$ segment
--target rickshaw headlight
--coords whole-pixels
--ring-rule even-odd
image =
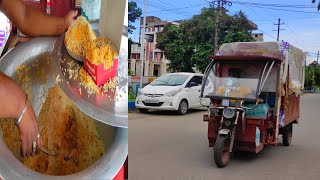
[[[232,123],[232,121],[230,119],[226,119],[225,121],[224,119],[224,123],[226,126],[230,126]]]
[[[232,109],[225,108],[222,113],[223,117],[227,119],[230,119],[234,117],[235,115],[235,111],[236,110]]]

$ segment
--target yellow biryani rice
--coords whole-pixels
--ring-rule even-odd
[[[85,49],[85,55],[89,61],[93,64],[97,66],[103,64],[104,64],[104,69],[109,69],[113,64],[114,59],[118,56],[118,53],[116,49],[112,44],[110,40],[104,37],[101,37],[94,40],[89,41],[86,46]]]
[[[52,152],[58,153],[55,157],[42,152],[33,157],[20,157],[20,150],[21,144],[17,127],[14,124],[14,120],[10,119],[4,119],[0,120],[0,123],[4,140],[6,144],[16,158],[20,160],[26,166],[38,172],[50,175],[67,175],[79,172],[88,167],[100,158],[104,154],[105,148],[101,139],[99,138],[96,127],[95,120],[82,112],[67,98],[58,85],[48,90],[48,96],[39,114],[38,123],[41,133],[42,146]]]
[[[78,56],[83,56],[84,47],[85,47],[87,42],[91,41],[96,39],[96,36],[90,27],[90,25],[86,19],[82,16],[81,16],[77,18],[77,20],[70,25],[67,32],[66,31],[65,40],[65,44],[68,50]]]

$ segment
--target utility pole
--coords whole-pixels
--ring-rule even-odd
[[[214,16],[215,24],[215,32],[213,48],[214,51],[214,55],[217,54],[218,50],[219,32],[219,28],[220,18],[222,16],[222,12],[224,5],[232,6],[232,2],[225,0],[215,0],[217,1],[212,1],[213,7],[212,7],[215,12],[215,18]],[[217,7],[215,10],[215,3],[217,3]]]
[[[218,10],[219,10],[219,12],[217,11],[216,10],[215,26],[215,31],[214,46],[214,54],[215,56],[218,50],[218,42],[219,28],[218,28],[220,17],[222,13],[222,8],[220,8],[220,2],[222,1],[218,0],[220,1],[216,1],[218,2],[217,9]]]
[[[280,29],[280,25],[283,25],[284,23],[285,22],[281,23],[280,24],[281,19],[279,17],[278,22],[276,25],[275,23],[273,24],[278,26],[278,29],[277,30],[273,30],[273,31],[277,31],[277,41],[279,41],[279,38],[280,30],[286,30],[284,29]]]
[[[146,8],[147,0],[144,0],[144,8],[143,15],[144,13],[143,22],[141,34],[141,48],[140,57],[141,61],[140,76],[140,89],[142,88],[143,82],[143,77],[144,67],[145,51],[144,53],[145,32],[146,16]]]
[[[319,60],[318,62],[319,56],[319,52],[318,50],[317,57],[317,63],[319,66]]]

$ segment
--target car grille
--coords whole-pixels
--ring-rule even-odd
[[[164,102],[154,103],[147,103],[144,101],[142,101],[145,106],[150,106],[157,107],[161,106]]]
[[[162,94],[144,94],[144,96],[149,97],[162,97],[164,95]]]

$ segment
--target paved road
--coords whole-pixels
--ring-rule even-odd
[[[133,113],[129,115],[129,179],[177,179],[182,180],[186,179],[190,180],[197,179],[233,179],[242,180],[256,179],[289,180],[293,179],[304,180],[320,180],[320,94],[317,95],[306,95],[302,97],[301,104],[301,113],[300,124],[294,126],[292,145],[288,147],[280,145],[266,148],[259,154],[255,156],[251,156],[244,154],[233,157],[229,165],[225,168],[221,169],[216,167],[213,160],[213,150],[208,147],[207,134],[207,123],[202,121],[202,116],[206,111],[192,111],[187,115],[181,116],[168,112],[153,112],[150,114]]]

